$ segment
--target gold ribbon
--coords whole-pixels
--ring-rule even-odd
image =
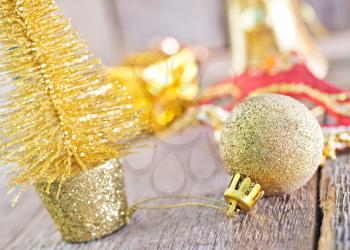
[[[130,94],[135,100],[135,108],[144,108],[142,117],[143,121],[148,121],[153,131],[156,132],[163,130],[169,125],[178,117],[183,114],[188,107],[192,105],[199,91],[199,68],[194,53],[190,50],[185,48],[171,56],[161,52],[151,51],[139,53],[129,56],[122,65],[111,67],[109,70],[109,77],[113,80],[118,80],[124,83]]]

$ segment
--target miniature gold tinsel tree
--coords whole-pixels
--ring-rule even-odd
[[[88,49],[85,43],[71,26],[70,22],[60,13],[53,0],[0,0],[0,113],[0,129],[1,141],[0,156],[2,161],[8,163],[13,177],[9,183],[10,188],[35,183],[41,179],[51,183],[57,180],[62,182],[68,177],[90,169],[110,159],[124,155],[127,149],[125,141],[136,135],[139,130],[138,114],[133,110],[132,99],[127,95],[126,90],[120,83],[111,83],[106,80],[103,66]]]

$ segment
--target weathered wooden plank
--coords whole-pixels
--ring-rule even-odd
[[[31,192],[28,191],[29,195],[23,195],[19,202],[17,204],[16,208],[11,207],[11,196],[6,195],[7,191],[5,189],[3,185],[3,179],[1,175],[0,180],[1,185],[0,186],[0,249],[5,249],[5,246],[15,239],[16,235],[20,234],[21,231],[24,226],[30,224],[33,216],[37,213],[39,209],[42,209],[42,205],[37,202],[33,202]]]
[[[347,154],[338,157],[336,161],[331,161],[321,170],[320,195],[320,203],[323,213],[323,220],[319,245],[319,249],[350,249],[350,156]]]
[[[75,245],[64,243],[45,210],[41,208],[33,213],[26,211],[26,206],[14,208],[12,216],[12,223],[17,224],[17,230],[7,241],[5,245],[0,245],[0,249],[133,249],[261,249],[312,249],[315,242],[315,233],[317,216],[317,175],[307,185],[295,193],[278,197],[266,197],[257,206],[255,211],[251,215],[241,214],[231,221],[221,212],[205,208],[187,208],[163,210],[140,210],[133,217],[130,224],[114,234],[101,240],[87,244]],[[229,178],[219,163],[215,145],[210,137],[211,131],[205,128],[193,128],[166,140],[160,140],[154,141],[154,147],[150,147],[139,155],[129,158],[126,164],[126,181],[130,202],[153,195],[179,193],[209,195],[221,198]],[[26,193],[27,201],[35,207],[39,206],[40,202],[34,193]],[[4,219],[2,215],[0,222],[3,226]]]
[[[350,156],[348,151],[345,154],[341,155],[334,161],[329,160],[325,166],[320,170],[319,191],[319,205],[321,209],[320,233],[317,245],[319,250],[346,249],[350,249],[350,235],[349,231],[350,225],[350,220],[348,220],[350,213],[349,205],[350,181],[349,177],[350,171],[349,164]],[[350,62],[347,50],[342,42],[347,35],[344,32],[341,36],[325,44],[327,49],[329,52],[334,51],[333,61],[332,61],[330,73],[328,76],[329,81],[335,82],[337,86],[347,89],[349,89],[349,74],[348,70]],[[338,49],[336,49],[336,44],[338,44]]]

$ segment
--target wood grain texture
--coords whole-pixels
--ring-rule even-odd
[[[329,162],[328,166],[322,169],[321,176],[321,185],[320,183],[321,197],[320,204],[323,210],[323,222],[319,244],[319,249],[350,249],[350,156],[347,154],[338,157],[336,161]]]
[[[349,232],[350,220],[348,220],[350,213],[349,205],[350,195],[349,197],[350,189],[350,170],[349,166],[350,160],[350,156],[348,152],[345,154],[341,155],[334,161],[328,161],[325,167],[321,168],[320,172],[319,189],[319,205],[321,209],[321,215],[322,219],[319,223],[320,228],[320,232],[318,244],[318,249],[322,250],[345,249],[350,249],[350,236]],[[348,69],[350,64],[349,55],[344,45],[342,45],[343,38],[348,37],[345,32],[336,37],[324,44],[329,52],[333,49],[334,53],[332,60],[330,73],[327,78],[338,86],[346,89],[350,89],[349,80],[349,73]],[[336,46],[338,43],[338,49]]]
[[[46,211],[41,205],[34,192],[26,193],[18,207],[14,208],[11,214],[6,211],[2,211],[1,224],[5,223],[13,227],[8,239],[0,241],[0,249],[176,249],[311,249],[316,241],[315,236],[317,204],[317,180],[316,175],[304,188],[292,194],[279,197],[267,197],[260,202],[252,214],[240,214],[231,221],[222,212],[205,208],[187,208],[163,210],[139,210],[132,219],[131,223],[114,234],[99,241],[86,244],[74,245],[63,242]],[[219,162],[214,143],[210,136],[211,132],[206,128],[193,128],[166,140],[158,140],[153,142],[154,147],[143,152],[142,158],[129,159],[126,164],[126,180],[130,201],[160,194],[185,193],[208,195],[221,198],[229,179]],[[6,202],[6,198],[2,196],[0,202],[0,208]],[[26,210],[26,204],[31,204],[33,209]]]

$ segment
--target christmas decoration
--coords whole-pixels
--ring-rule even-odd
[[[73,241],[85,241],[95,239],[113,231],[123,224],[126,209],[120,165],[116,161],[128,152],[128,140],[134,138],[144,126],[133,106],[133,100],[121,83],[107,81],[104,68],[101,63],[90,51],[69,22],[59,11],[53,0],[1,0],[0,11],[0,62],[1,102],[0,127],[1,134],[0,159],[9,166],[11,179],[8,186],[12,189],[21,186],[23,192],[30,184],[35,184],[42,198],[55,220],[65,239]]]
[[[227,211],[227,215],[232,218],[235,214],[241,210],[248,212],[252,210],[257,201],[262,197],[264,193],[261,188],[260,184],[254,184],[249,177],[242,176],[238,173],[233,176],[231,180],[230,184],[228,188],[224,194],[225,200],[231,205]]]
[[[228,119],[230,112],[221,108],[217,106],[211,105],[202,105],[196,108],[190,108],[185,114],[179,121],[183,121],[182,127],[186,127],[193,124],[200,124],[209,125],[213,129],[215,142],[219,143],[224,125],[225,121]],[[338,153],[342,152],[350,148],[350,127],[346,126],[332,127],[324,126],[322,129],[324,137],[324,145],[322,165],[325,164],[328,159],[335,160]],[[315,109],[310,111],[317,117]]]
[[[128,209],[126,197],[121,163],[119,160],[113,159],[91,170],[83,172],[81,174],[67,178],[61,185],[59,181],[53,182],[49,192],[46,191],[47,187],[47,182],[40,182],[36,184],[36,189],[60,231],[64,240],[71,242],[84,242],[100,238],[111,233],[127,223],[128,217]],[[60,189],[60,194],[58,197],[54,194]]]
[[[228,172],[233,174],[229,185],[223,196],[229,205],[228,209],[218,201],[216,207],[206,203],[177,203],[168,205],[138,206],[133,207],[132,213],[139,208],[158,209],[173,208],[183,206],[200,206],[209,207],[223,211],[231,218],[240,211],[249,212],[264,194],[265,190],[268,195],[277,195],[291,192],[305,184],[315,172],[321,162],[323,153],[323,160],[328,157],[335,157],[335,151],[349,147],[350,138],[348,127],[338,128],[324,128],[325,139],[323,148],[323,136],[321,128],[313,114],[301,103],[287,96],[272,94],[263,94],[249,99],[236,107],[231,114],[217,106],[205,105],[190,108],[179,120],[186,124],[192,124],[199,121],[212,126],[215,132],[215,138],[221,141],[221,150],[224,164]],[[159,200],[155,198],[150,201]]]
[[[350,92],[339,88],[328,82],[318,79],[312,74],[300,58],[296,55],[292,55],[281,60],[276,60],[271,58],[273,62],[271,62],[264,66],[262,65],[258,68],[252,69],[239,76],[231,78],[208,87],[203,93],[199,101],[199,105],[212,104],[216,104],[222,106],[229,111],[247,97],[262,93],[278,93],[288,95],[301,100],[306,101],[314,105],[323,109],[334,121],[331,125],[336,126],[346,125],[350,124],[350,114],[349,110],[350,104]],[[219,103],[224,99],[228,101],[223,105]]]
[[[323,137],[318,123],[306,107],[290,98],[278,95],[263,95],[252,98],[236,107],[228,119],[225,112],[221,112],[219,107],[205,106],[190,109],[198,92],[198,65],[194,53],[188,49],[162,47],[162,53],[139,53],[128,58],[123,65],[110,69],[108,75],[99,60],[95,58],[70,24],[59,11],[52,0],[0,0],[0,30],[2,34],[0,41],[0,64],[1,114],[1,133],[0,158],[10,169],[10,189],[21,188],[22,193],[30,184],[34,186],[62,235],[63,239],[70,242],[84,242],[101,238],[113,232],[129,222],[130,217],[139,209],[164,209],[189,206],[207,207],[226,213],[230,218],[240,210],[249,211],[265,192],[269,195],[291,192],[305,183],[315,171],[322,155]],[[150,126],[156,132],[169,127],[175,132],[177,127],[187,123],[188,116],[176,123],[175,119],[184,114],[195,114],[201,121],[210,120],[216,129],[220,129],[223,120],[227,120],[221,138],[221,149],[225,167],[233,176],[224,196],[227,203],[208,197],[178,195],[174,196],[149,198],[128,208],[124,187],[123,176],[120,158],[128,153],[128,142],[142,131],[148,131]],[[346,116],[345,112],[337,109],[340,102],[347,100],[338,89],[327,86],[336,97],[321,94],[320,103],[335,115]],[[182,203],[154,205],[144,205],[149,202],[173,198],[188,200]],[[259,89],[252,87],[255,93],[248,91],[235,101],[241,101],[243,97],[275,88],[268,83]],[[339,141],[345,142],[344,136],[338,136]],[[328,150],[329,156],[334,151]]]
[[[186,48],[180,49],[172,54],[166,53],[170,49],[163,44],[163,50],[159,51],[148,51],[135,54],[128,57],[123,65],[112,67],[109,71],[109,77],[113,80],[118,80],[126,83],[127,90],[134,96],[136,106],[144,108],[141,121],[148,121],[154,132],[163,132],[180,116],[185,112],[187,108],[193,105],[199,91],[199,70],[195,55],[190,49]]]
[[[313,74],[320,78],[324,78],[328,70],[328,62],[317,47],[304,22],[302,16],[302,7],[298,1],[290,0],[282,0],[278,1],[272,0],[256,0],[252,1],[236,0],[227,0],[228,25],[232,52],[232,66],[236,74],[241,74],[248,70],[257,66],[268,58],[283,56],[295,52],[303,56],[306,64]]]
[[[343,127],[331,128],[325,128],[323,129],[325,138],[323,155],[324,155],[323,159],[323,163],[325,163],[327,159],[330,159],[335,160],[337,156],[337,153],[340,152],[344,151],[350,148],[350,127],[348,126],[341,126]]]
[[[292,192],[306,183],[316,171],[322,159],[323,137],[321,128],[313,114],[301,103],[287,96],[272,94],[263,94],[251,98],[234,108],[231,115],[220,107],[211,105],[204,105],[190,108],[177,122],[188,125],[198,122],[211,125],[214,130],[215,140],[221,141],[220,150],[226,170],[233,175],[230,183],[224,194],[224,198],[230,207],[225,210],[228,216],[232,217],[240,211],[249,212],[263,195],[266,191],[266,195],[277,195]],[[175,203],[173,205],[161,207],[164,208],[178,207]]]
[[[237,106],[232,112],[225,123],[222,133],[220,145],[220,150],[223,160],[224,167],[229,173],[234,175],[238,173],[251,178],[255,183],[260,185],[267,195],[275,195],[292,192],[303,185],[310,179],[317,169],[321,161],[323,146],[323,136],[321,128],[312,113],[301,103],[289,97],[275,94],[263,94],[251,98]]]

